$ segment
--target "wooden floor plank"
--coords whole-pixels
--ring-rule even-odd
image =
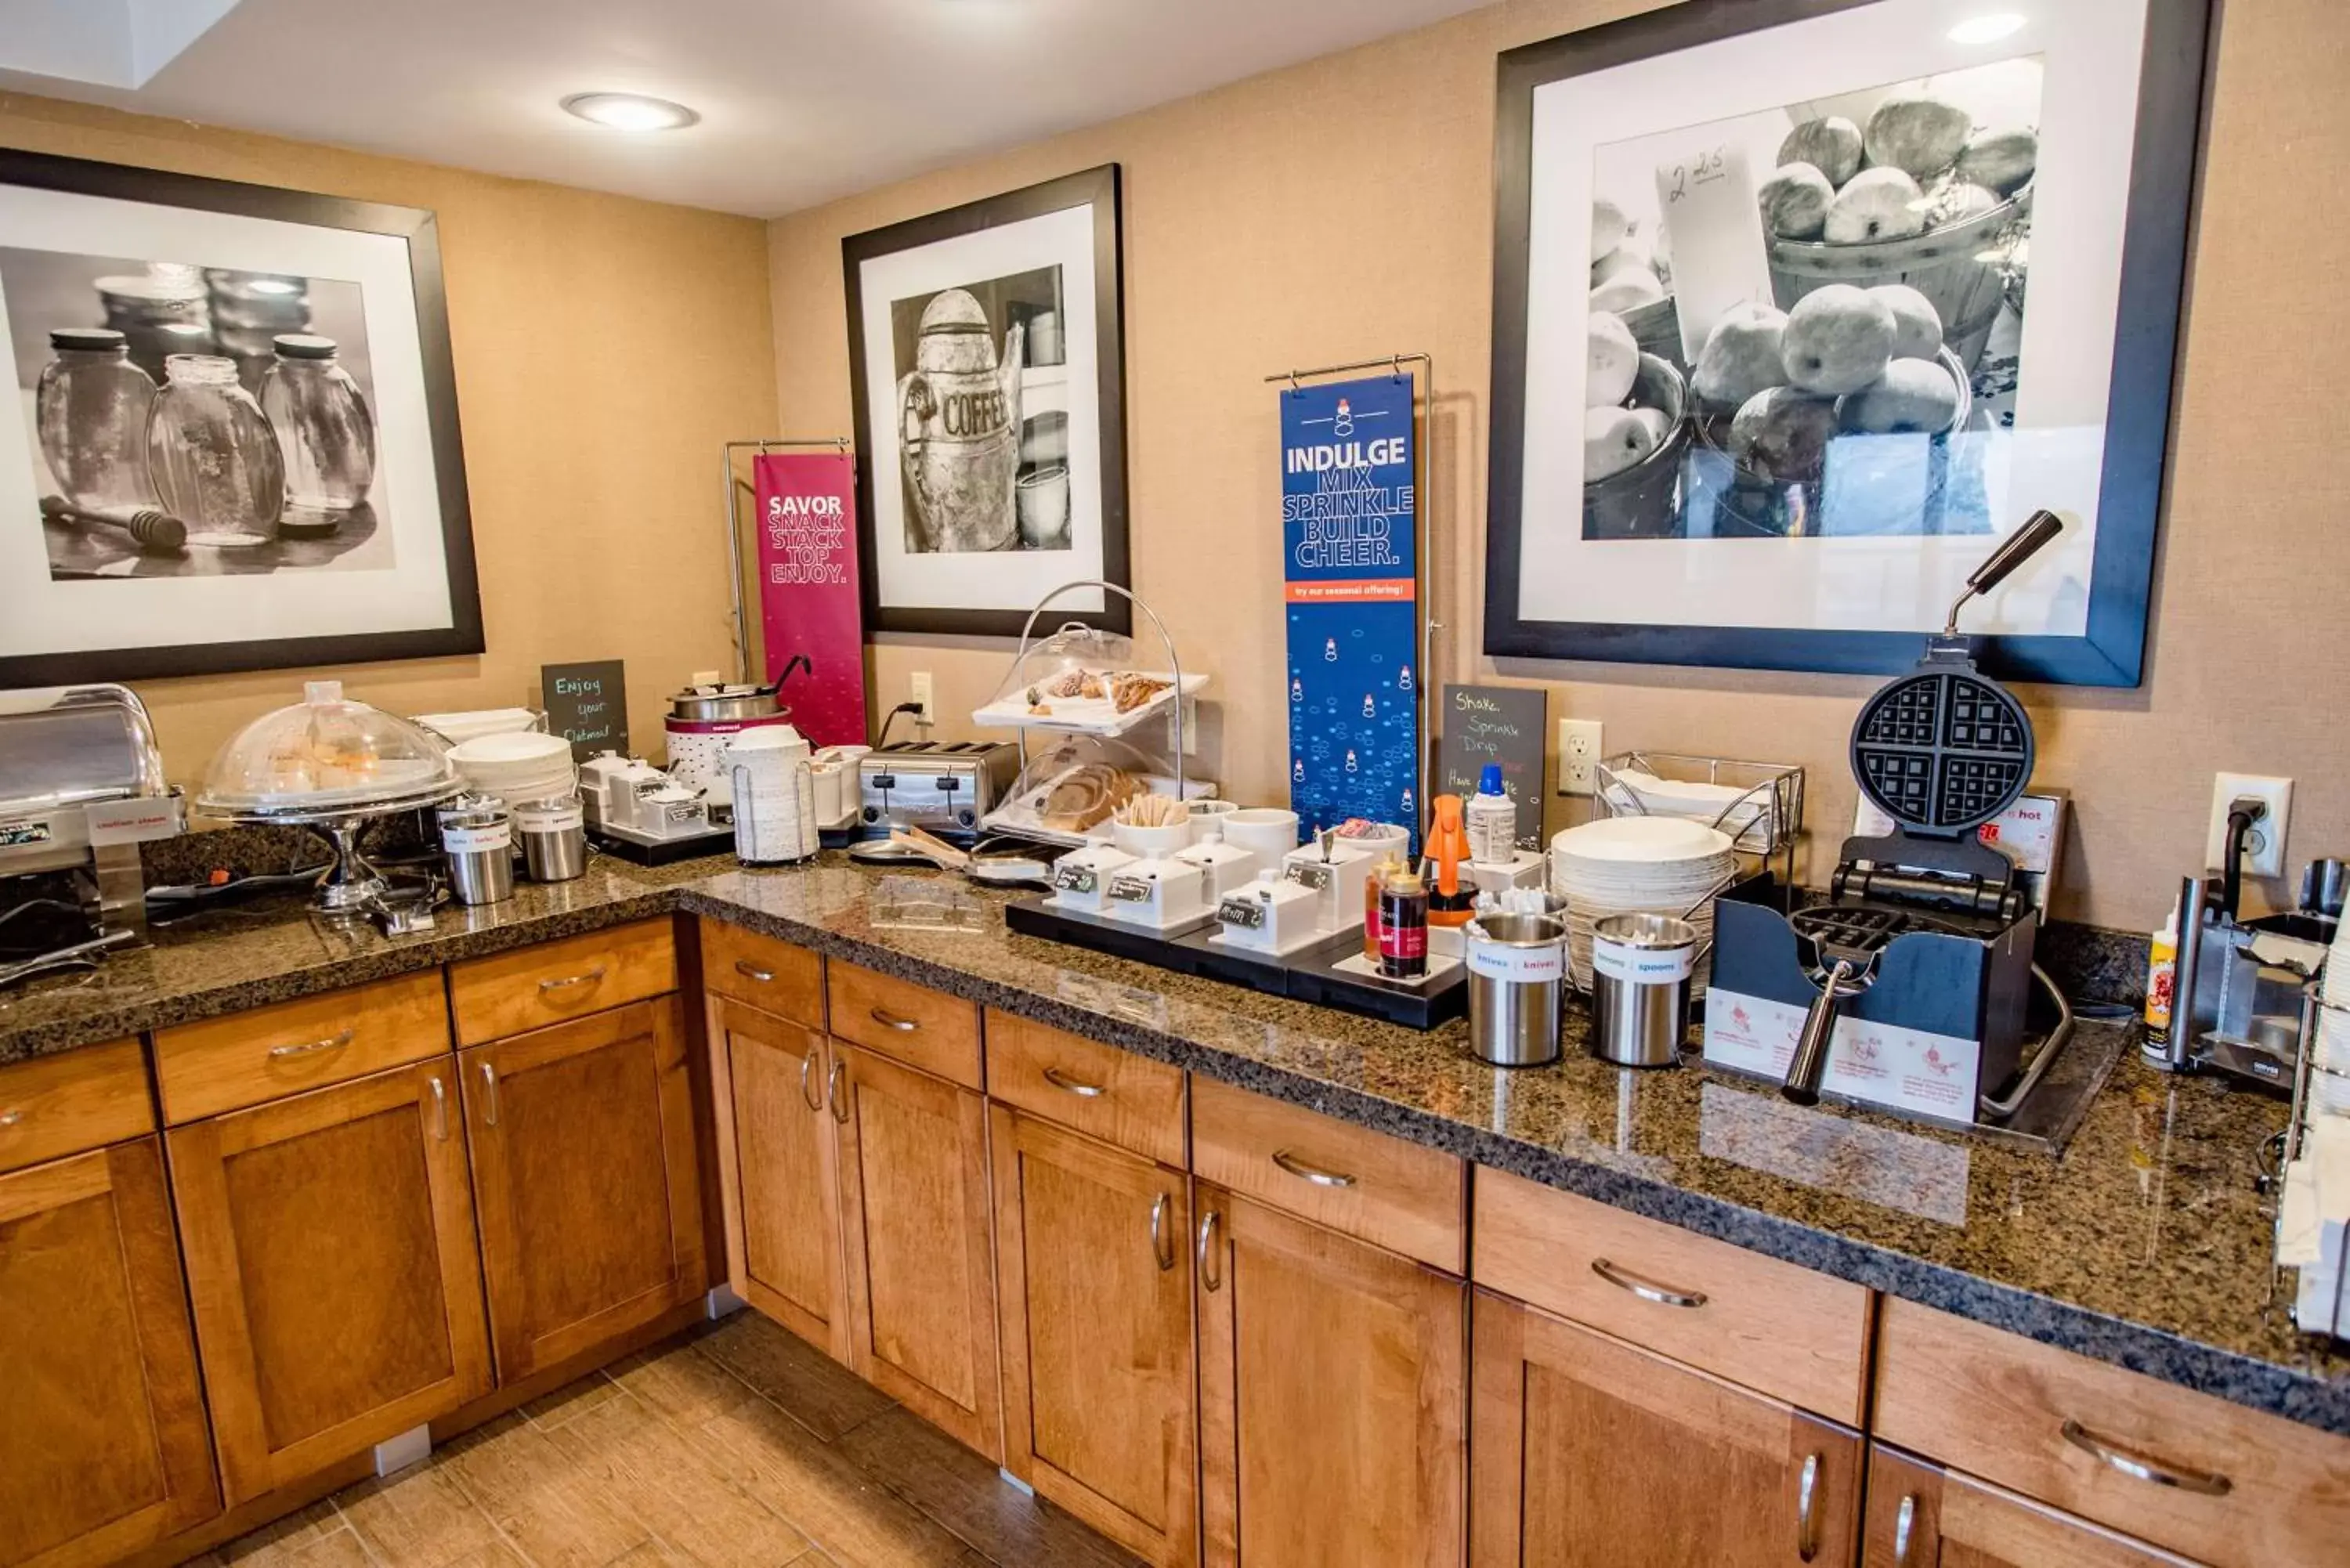
[[[536,1426],[550,1430],[616,1396],[621,1391],[600,1369],[519,1407],[520,1412]]]
[[[723,1412],[760,1397],[746,1385],[710,1359],[699,1355],[690,1345],[629,1357],[607,1370],[616,1385],[674,1424],[686,1428],[697,1427]]]
[[[883,1412],[844,1434],[837,1444],[867,1474],[996,1563],[1028,1568],[1142,1568],[1139,1562],[1073,1518],[1004,1480],[999,1468],[901,1407]]]
[[[552,1434],[557,1446],[573,1455],[591,1476],[648,1528],[670,1555],[702,1568],[781,1568],[803,1555],[811,1543],[805,1535],[725,1479],[671,1427],[624,1393],[573,1418]]]
[[[891,1406],[892,1400],[813,1346],[754,1312],[738,1312],[715,1331],[695,1342],[696,1349],[828,1441]]]
[[[220,1547],[216,1554],[232,1568],[283,1568],[306,1550],[319,1543],[327,1535],[341,1532],[346,1527],[330,1499],[323,1499]]]
[[[538,1568],[601,1568],[651,1537],[650,1530],[605,1492],[577,1461],[557,1449],[550,1437],[517,1415],[508,1415],[462,1439],[449,1450],[447,1464],[455,1480],[505,1538]]]
[[[847,1457],[764,1401],[754,1401],[713,1417],[688,1438],[730,1480],[787,1519],[844,1568],[945,1568],[962,1556],[964,1542],[863,1473]]]
[[[446,1458],[437,1457],[386,1478],[367,1480],[337,1495],[333,1501],[358,1536],[384,1568],[455,1568],[481,1555],[506,1550],[486,1514],[471,1501],[447,1467]]]

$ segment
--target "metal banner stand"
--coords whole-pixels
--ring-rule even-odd
[[[851,437],[835,436],[822,438],[768,438],[732,441],[723,443],[722,459],[728,532],[729,557],[732,572],[732,610],[738,670],[742,682],[755,685],[760,682],[752,667],[743,571],[743,558],[740,535],[738,489],[734,469],[735,452],[749,449],[758,455],[775,450],[832,447],[845,456],[852,452]]]
[[[1429,694],[1440,690],[1436,670],[1434,634],[1445,628],[1436,618],[1433,598],[1436,554],[1431,506],[1427,499],[1435,478],[1432,420],[1435,392],[1432,356],[1423,352],[1391,354],[1388,358],[1280,372],[1263,377],[1265,384],[1286,383],[1295,389],[1304,381],[1387,368],[1399,378],[1406,364],[1424,367],[1422,431],[1418,446],[1420,476],[1415,493],[1415,564],[1419,627],[1420,675],[1415,695],[1421,733],[1417,763],[1418,810],[1425,816],[1430,811],[1430,757],[1437,740],[1429,722],[1432,700]]]

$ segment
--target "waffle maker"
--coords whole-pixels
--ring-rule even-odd
[[[1846,839],[1825,901],[1783,915],[1752,888],[1726,896],[1717,904],[1715,968],[1708,999],[1705,1056],[1710,1063],[1780,1078],[1785,1097],[1808,1106],[1827,1092],[1931,1120],[1969,1124],[2008,1117],[2040,1079],[2071,1032],[2061,996],[2032,962],[2039,919],[2012,862],[1977,834],[2023,794],[2033,773],[2035,737],[2016,698],[1981,673],[1956,626],[1965,603],[1996,586],[2063,532],[2061,518],[2038,511],[1977,569],[1915,671],[1879,689],[1860,710],[1849,749],[1859,789],[1896,824],[1890,835]],[[2026,1010],[2034,977],[2059,1002],[2059,1029],[2021,1073]]]

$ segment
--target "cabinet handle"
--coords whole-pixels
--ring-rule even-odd
[[[497,1126],[499,1106],[497,1077],[493,1064],[484,1060],[478,1066],[484,1087],[484,1122],[485,1127],[494,1127]]]
[[[758,967],[746,959],[737,959],[733,963],[733,969],[740,975],[758,983],[772,983],[776,978],[775,971]]]
[[[1354,1176],[1332,1171],[1314,1166],[1297,1158],[1286,1148],[1275,1150],[1271,1157],[1276,1165],[1288,1173],[1317,1186],[1334,1189],[1352,1188],[1357,1180]]]
[[[599,965],[582,973],[554,979],[541,980],[538,990],[543,993],[580,986],[595,985],[606,978],[607,966]]]
[[[442,1079],[437,1075],[427,1078],[432,1102],[432,1133],[436,1141],[447,1141],[448,1134],[446,1092]]]
[[[0,1129],[13,1127],[22,1122],[25,1113],[21,1107],[12,1107],[0,1113]]]
[[[804,1101],[812,1111],[823,1111],[825,1105],[824,1091],[813,1085],[811,1075],[814,1055],[811,1052],[803,1055],[800,1075],[800,1087]]]
[[[1196,1247],[1197,1261],[1201,1282],[1204,1290],[1211,1293],[1217,1292],[1223,1282],[1221,1269],[1213,1266],[1217,1252],[1212,1243],[1221,1220],[1221,1211],[1211,1209],[1204,1215],[1199,1228]]]
[[[1916,1521],[1917,1498],[1913,1493],[1902,1496],[1897,1515],[1894,1535],[1893,1552],[1894,1568],[1908,1568],[1910,1546]]]
[[[1805,1457],[1799,1481],[1797,1551],[1800,1560],[1808,1563],[1815,1558],[1819,1545],[1817,1509],[1822,1457],[1815,1453]]]
[[[886,1028],[901,1033],[913,1033],[921,1027],[920,1021],[899,1016],[877,1006],[868,1010],[868,1015],[873,1022]]]
[[[839,1088],[845,1064],[843,1059],[835,1057],[827,1072],[826,1093],[830,1104],[831,1114],[837,1124],[846,1125],[849,1119],[848,1109]]]
[[[354,1029],[347,1027],[335,1035],[305,1043],[282,1044],[270,1048],[267,1054],[273,1060],[296,1059],[347,1047],[354,1039]]]
[[[2203,1496],[2220,1497],[2232,1491],[2232,1480],[2225,1474],[2171,1468],[2153,1459],[2133,1451],[2090,1431],[2075,1420],[2067,1418],[2061,1428],[2063,1438],[2111,1468],[2140,1480]]]
[[[1107,1092],[1106,1085],[1087,1082],[1070,1076],[1055,1066],[1047,1066],[1043,1071],[1043,1076],[1052,1086],[1076,1096],[1089,1099],[1101,1096]]]
[[[1171,1195],[1162,1191],[1155,1199],[1150,1215],[1150,1237],[1153,1252],[1160,1272],[1171,1271],[1175,1266],[1176,1255],[1166,1228],[1166,1218],[1171,1203]]]
[[[1624,1271],[1604,1257],[1597,1257],[1590,1264],[1592,1272],[1608,1282],[1646,1301],[1673,1307],[1692,1309],[1705,1307],[1710,1298],[1701,1292],[1681,1291]]]

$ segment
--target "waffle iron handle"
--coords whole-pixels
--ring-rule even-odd
[[[1849,960],[1836,959],[1825,979],[1820,995],[1811,1003],[1782,1086],[1783,1098],[1805,1106],[1816,1105],[1837,1016],[1856,971]]]
[[[1943,636],[1957,637],[1960,612],[1969,600],[1991,591],[2060,535],[2065,526],[2061,516],[2043,508],[2034,512],[2022,526],[2008,536],[1968,578],[1964,590],[1951,607]]]

